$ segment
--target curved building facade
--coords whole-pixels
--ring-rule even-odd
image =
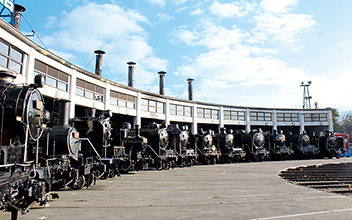
[[[144,91],[133,88],[133,69],[134,63],[129,63],[129,86],[116,83],[102,77],[99,67],[99,60],[104,53],[96,50],[97,58],[97,69],[96,73],[87,72],[39,46],[24,35],[16,28],[12,26],[0,18],[0,70],[8,70],[18,75],[14,82],[32,84],[35,75],[41,74],[47,84],[40,90],[48,101],[61,99],[70,100],[70,119],[83,114],[90,109],[95,109],[102,112],[109,111],[118,120],[131,122],[135,125],[144,126],[154,121],[159,123],[164,122],[171,124],[188,125],[193,133],[197,133],[199,129],[211,129],[217,131],[223,127],[234,129],[250,130],[259,128],[270,131],[277,130],[290,131],[296,133],[307,131],[307,132],[333,130],[332,110],[328,108],[324,109],[275,109],[213,104],[189,100],[184,100]],[[163,85],[164,73],[160,72],[160,85]],[[159,88],[162,94],[163,88]]]

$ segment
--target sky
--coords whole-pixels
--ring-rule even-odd
[[[34,28],[37,36],[30,38],[43,47],[81,68],[94,72],[95,58],[94,50],[105,50],[103,70],[103,77],[127,85],[127,62],[132,61],[136,62],[135,87],[147,91],[158,93],[158,71],[166,71],[166,95],[187,100],[187,78],[194,78],[194,100],[204,102],[238,106],[277,108],[303,108],[303,88],[300,83],[312,82],[309,87],[312,109],[316,101],[319,108],[331,107],[343,111],[351,111],[352,90],[350,85],[352,81],[352,12],[352,1],[348,0],[333,1],[329,0],[206,0],[116,0],[112,1],[74,0],[49,1],[44,0],[16,0],[16,3],[26,7],[20,28],[23,33],[30,34]]]

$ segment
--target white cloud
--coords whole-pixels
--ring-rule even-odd
[[[156,57],[153,53],[153,48],[148,44],[147,39],[148,36],[141,24],[149,23],[147,18],[135,11],[123,8],[113,4],[104,4],[90,3],[78,6],[70,11],[64,12],[61,17],[57,18],[58,24],[60,28],[57,32],[41,37],[50,50],[59,51],[58,54],[62,54],[72,62],[78,65],[86,65],[94,55],[93,51],[99,49],[105,50],[104,61],[108,66],[110,71],[118,75],[127,68],[126,62],[131,61],[137,62],[137,67],[143,74],[143,80],[146,84],[151,82],[158,76],[152,73],[155,69],[155,64],[146,61],[152,60],[161,66],[165,66],[166,62]],[[71,54],[65,54],[65,51],[75,51],[77,57],[72,57]],[[110,73],[104,70],[103,65],[103,76],[110,78]],[[143,82],[136,78],[136,84]],[[120,77],[114,76],[115,79]]]
[[[232,29],[227,29],[221,26],[219,26],[208,20],[204,20],[199,26],[198,29],[190,31],[186,29],[188,27],[181,27],[172,34],[180,41],[192,46],[200,45],[209,48],[218,48],[229,47],[233,48],[241,45],[241,41],[249,36],[240,29],[235,26],[232,27]]]
[[[246,15],[251,8],[252,4],[248,3],[241,5],[237,2],[233,3],[219,3],[218,1],[214,1],[210,7],[209,6],[210,13],[220,18],[240,17]]]
[[[297,0],[263,0],[260,4],[263,9],[267,12],[274,13],[285,13],[289,11],[291,7],[297,6]]]
[[[170,15],[162,13],[158,13],[157,15],[161,21],[168,21],[174,19],[174,17]]]
[[[285,13],[292,4],[286,4],[285,9],[280,10],[281,14],[262,13],[258,8],[249,10],[254,16],[252,29],[242,29],[236,26],[225,27],[214,22],[209,19],[205,19],[195,28],[183,27],[174,32],[178,40],[192,46],[202,46],[209,50],[198,55],[186,65],[179,67],[176,74],[195,78],[201,90],[210,102],[239,105],[270,107],[292,107],[301,108],[300,99],[302,92],[299,86],[302,79],[306,78],[308,73],[302,69],[290,67],[284,62],[274,56],[281,51],[278,47],[271,48],[264,43],[270,42],[275,46],[279,42],[283,44],[292,44],[292,50],[298,50],[302,48],[293,44],[299,39],[298,35],[312,27],[315,23],[311,16],[303,14]],[[231,6],[221,4],[216,1],[212,4],[213,14],[223,18],[234,16],[239,16],[239,6],[231,11],[226,10]],[[196,100],[205,100],[199,94]]]
[[[191,12],[190,14],[193,15],[200,15],[204,13],[204,11],[202,9],[198,8],[197,9]]]
[[[287,14],[275,15],[264,13],[266,14],[260,14],[253,17],[256,22],[256,27],[252,31],[256,39],[257,37],[259,42],[260,40],[263,44],[265,39],[266,40],[288,44],[292,43],[298,40],[298,34],[309,30],[316,24],[315,20],[310,15],[302,14],[291,14],[293,13]]]
[[[172,0],[178,5],[183,4],[187,2],[189,0]]]
[[[148,0],[150,3],[158,5],[161,7],[164,7],[166,4],[165,0]]]

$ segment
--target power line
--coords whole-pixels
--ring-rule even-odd
[[[126,73],[127,68],[125,68],[124,72],[121,74],[120,75],[117,81],[115,82],[119,82],[123,75],[124,76]]]
[[[96,57],[93,57],[90,61],[83,69],[86,70],[86,69],[91,63],[94,59]]]
[[[48,49],[47,47],[41,39],[38,33],[35,32],[35,29],[32,27],[23,14],[22,13],[22,17],[31,29],[33,33],[36,33],[35,36],[37,36],[37,37],[41,43],[42,43],[45,48],[45,49],[49,50]]]
[[[103,61],[108,70],[114,81],[116,81],[115,77],[114,76],[110,70],[108,66],[105,61],[104,59]]]
[[[176,93],[172,86],[168,80],[167,76],[166,78],[165,76],[166,80],[166,81],[169,85],[173,93],[176,95]]]
[[[208,104],[209,102],[202,93],[196,84],[194,84],[200,93],[206,101]]]
[[[147,87],[147,86],[143,79],[141,77],[137,70],[135,68],[135,71],[143,83],[145,87],[146,89]],[[149,91],[150,91],[150,90],[149,89]]]

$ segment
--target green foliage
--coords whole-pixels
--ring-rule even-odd
[[[332,109],[332,111],[334,127],[335,132],[340,133],[348,134],[352,140],[352,111],[344,112],[340,114],[337,110],[338,109]]]

